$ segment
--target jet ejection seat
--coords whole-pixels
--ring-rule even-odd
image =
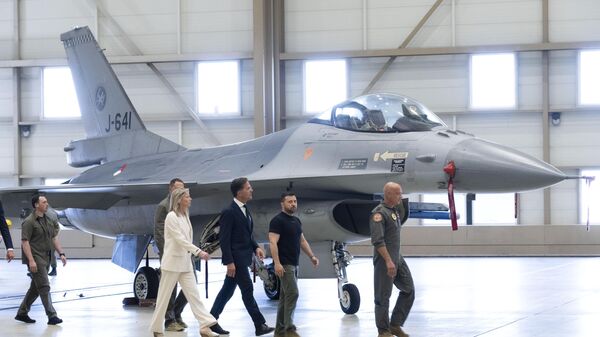
[[[368,124],[372,129],[374,131],[386,131],[387,129],[386,125],[386,121],[382,111],[380,110],[367,110],[366,113],[367,120]]]

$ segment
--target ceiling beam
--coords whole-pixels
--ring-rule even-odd
[[[281,60],[295,60],[318,59],[343,58],[365,58],[380,57],[403,56],[421,56],[444,55],[483,53],[526,52],[543,51],[589,49],[596,49],[600,48],[600,41],[586,41],[584,42],[554,42],[523,44],[486,45],[476,46],[436,47],[392,49],[363,50],[345,51],[304,52],[284,53],[281,54]]]
[[[398,49],[402,49],[407,47],[408,45],[420,30],[435,11],[441,4],[444,0],[437,0],[428,11],[421,19],[418,23],[409,34],[398,48]],[[391,56],[374,77],[363,91],[362,93],[363,95],[369,93],[373,87],[377,82],[389,68],[398,56]]]
[[[184,100],[174,87],[159,69],[151,62],[146,62],[146,64],[164,85],[180,107],[190,115],[203,132],[203,133],[208,139],[211,145],[219,145],[221,144],[217,137],[208,128],[202,120],[198,112],[189,105]],[[143,53],[135,43],[129,37],[119,24],[104,8],[100,1],[96,2],[98,11],[111,22],[112,25],[125,40],[125,48],[129,50],[129,52],[135,55],[142,55]]]

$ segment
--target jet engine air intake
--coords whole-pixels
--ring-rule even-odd
[[[370,234],[369,220],[372,210],[381,202],[376,200],[344,200],[333,207],[333,216],[338,225],[349,231],[360,235],[369,236]]]

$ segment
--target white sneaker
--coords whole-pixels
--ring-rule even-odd
[[[203,337],[217,337],[221,336],[219,334],[214,332],[208,327],[203,327],[205,328],[200,329],[200,336]]]

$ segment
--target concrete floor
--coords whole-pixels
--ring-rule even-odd
[[[600,258],[407,258],[417,288],[415,304],[404,329],[413,337],[470,336],[496,337],[501,336],[570,336],[583,337],[600,336]],[[25,324],[14,320],[17,308],[30,283],[25,268],[19,261],[0,261],[0,320],[2,324],[2,337],[41,336],[127,337],[152,336],[148,329],[153,308],[124,307],[121,302],[123,297],[131,296],[131,282],[133,275],[105,260],[70,260],[66,267],[59,267],[58,276],[51,278],[52,293],[55,306],[64,323],[58,326],[47,326],[43,308],[38,299],[29,316],[39,321],[35,324]],[[349,267],[349,279],[361,289],[362,306],[356,315],[344,315],[339,308],[335,280],[300,280],[300,298],[295,318],[301,336],[377,336],[373,314],[372,267],[370,258],[356,258]],[[238,290],[220,318],[220,324],[235,337],[254,336],[252,323],[244,308]],[[209,285],[210,297],[205,303],[210,306],[222,283],[224,269],[217,260],[212,260],[209,267],[210,273]],[[274,324],[277,303],[266,298],[259,280],[255,287],[256,299],[269,324]],[[166,337],[198,336],[198,326],[187,307],[182,318],[191,326],[187,332],[167,333]],[[198,288],[204,297],[204,276]]]

